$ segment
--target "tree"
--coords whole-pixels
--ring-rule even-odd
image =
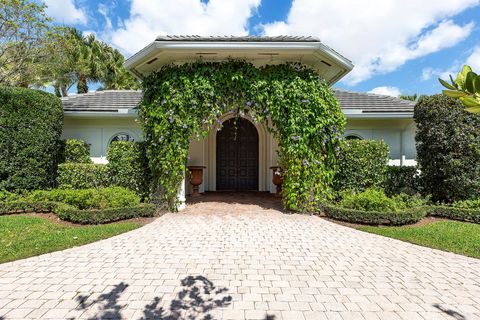
[[[443,94],[453,98],[457,98],[461,100],[467,111],[474,113],[480,113],[480,76],[473,72],[470,66],[464,65],[461,71],[457,75],[455,81],[450,74],[450,78],[451,84],[446,81],[439,78],[439,82],[449,90],[443,90]]]
[[[416,102],[418,102],[427,97],[427,95],[422,95],[414,94],[412,95],[400,95],[399,98],[405,100]]]
[[[51,33],[51,60],[47,69],[50,74],[51,81],[56,89],[56,94],[66,96],[70,87],[76,83],[78,93],[88,93],[88,84],[94,82],[99,82],[103,85],[102,89],[135,89],[139,88],[139,82],[134,79],[123,66],[124,58],[120,52],[107,44],[96,39],[94,35],[84,36],[79,30],[69,27],[58,27],[56,31]]]
[[[38,82],[40,77],[39,63],[45,55],[43,48],[48,27],[49,19],[44,12],[45,6],[24,0],[0,0],[0,84],[7,85],[17,85],[26,87],[33,82]]]

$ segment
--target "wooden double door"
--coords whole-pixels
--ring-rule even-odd
[[[216,141],[216,190],[236,190],[241,191],[258,190],[259,162],[259,138],[258,133],[255,127],[250,121],[240,118],[227,120],[223,124],[223,128],[217,132]]]

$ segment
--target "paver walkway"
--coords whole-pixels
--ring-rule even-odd
[[[189,205],[184,212],[167,214],[144,227],[119,236],[80,247],[0,265],[0,319],[42,318],[47,319],[87,319],[135,318],[172,320],[177,319],[402,319],[480,319],[480,260],[420,247],[343,227],[314,216],[284,214],[277,210],[277,204],[268,196],[257,196],[255,204],[248,204],[252,196],[223,196],[228,201],[219,203],[215,195],[203,197],[204,202]]]

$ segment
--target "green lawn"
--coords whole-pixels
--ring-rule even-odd
[[[452,252],[478,258],[480,258],[480,225],[469,223],[453,221],[439,221],[434,223],[418,226],[384,227],[361,226],[357,229],[369,232],[429,247]]]
[[[93,242],[135,229],[141,226],[141,224],[132,222],[115,223],[103,225],[81,226],[67,226],[55,223],[44,218],[31,216],[12,215],[10,216],[0,216],[0,263],[19,259],[68,248]]]

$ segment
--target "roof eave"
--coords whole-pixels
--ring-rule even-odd
[[[147,60],[147,58],[158,50],[172,49],[213,50],[235,50],[264,49],[272,49],[288,51],[291,50],[319,50],[339,65],[344,70],[337,74],[334,78],[330,79],[329,83],[333,84],[342,78],[352,70],[354,66],[353,63],[329,47],[320,42],[263,42],[259,41],[255,42],[241,42],[213,41],[209,42],[203,41],[154,41],[144,48],[126,60],[124,65],[136,78],[143,79],[142,74],[135,68],[140,64]]]

